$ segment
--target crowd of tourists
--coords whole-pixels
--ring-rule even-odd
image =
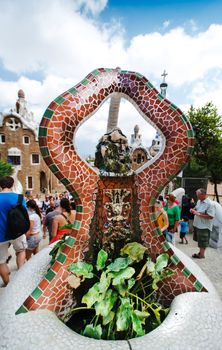
[[[29,195],[22,197],[22,201],[21,205],[27,214],[28,228],[25,232],[17,237],[8,236],[9,213],[16,207],[21,196],[13,192],[14,179],[9,176],[0,178],[0,185],[1,189],[0,196],[0,275],[5,285],[9,284],[10,272],[8,265],[11,256],[8,251],[11,244],[13,246],[16,256],[16,261],[18,269],[35,254],[38,253],[40,241],[48,237],[50,244],[60,239],[66,233],[71,232],[71,227],[74,222],[76,214],[75,207],[75,203],[67,191],[63,193],[52,195],[46,195],[42,199],[38,194],[33,198]],[[207,198],[206,191],[201,188],[196,191],[197,203],[191,198],[184,196],[184,200],[180,204],[174,194],[168,194],[165,199],[160,195],[155,204],[155,210],[157,221],[161,230],[167,241],[175,245],[176,234],[179,233],[180,243],[188,244],[188,233],[193,234],[193,239],[198,242],[199,252],[192,255],[192,257],[200,259],[205,257],[205,251],[208,246],[213,223],[212,222],[215,215],[215,208],[213,202]],[[18,220],[11,219],[15,224]]]
[[[39,251],[40,240],[48,238],[50,244],[59,239],[62,235],[71,231],[71,226],[66,226],[74,223],[76,213],[74,201],[70,198],[69,194],[66,190],[64,193],[52,195],[45,195],[43,199],[38,195],[32,198],[30,195],[22,197],[22,206],[28,214],[27,216],[29,221],[29,230],[13,240],[8,237],[8,227],[9,213],[18,203],[18,194],[13,191],[14,179],[9,176],[0,178],[0,185],[1,189],[0,196],[0,275],[5,285],[9,284],[10,272],[8,264],[11,257],[9,250],[10,245],[13,246],[16,256],[16,263],[18,269],[35,254]]]
[[[206,189],[201,188],[196,191],[197,203],[195,203],[194,199],[184,196],[181,204],[179,202],[174,194],[167,195],[165,199],[161,195],[155,204],[155,210],[159,226],[167,241],[175,245],[176,233],[179,232],[180,244],[188,244],[187,234],[189,233],[193,235],[193,240],[198,243],[199,251],[191,256],[198,259],[205,258],[205,251],[208,246],[213,225],[213,220],[215,216],[215,209],[214,202],[207,198]]]

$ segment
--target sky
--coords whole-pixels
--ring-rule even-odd
[[[222,114],[222,1],[166,0],[51,0],[0,0],[0,112],[6,112],[15,105],[18,89],[24,89],[29,110],[34,112],[36,122],[39,123],[46,108],[56,97],[79,82],[94,69],[101,67],[113,68],[120,67],[125,70],[136,71],[147,77],[158,90],[162,79],[161,75],[165,68],[168,74],[166,78],[168,84],[167,98],[186,113],[190,106],[200,107],[211,100],[218,109],[218,113]],[[76,137],[76,144],[80,154],[84,156],[94,153],[95,147],[100,137],[105,134],[109,107],[108,100],[98,111],[79,128]],[[139,125],[145,145],[149,145],[155,134],[155,129],[148,125],[128,101],[122,100],[120,110],[119,125],[128,138],[132,132],[135,124]]]

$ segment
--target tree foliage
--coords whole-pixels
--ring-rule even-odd
[[[10,166],[12,165],[2,160],[0,160],[0,177],[6,176],[10,176],[12,174],[13,170],[12,166]]]
[[[215,193],[218,201],[217,187],[216,185],[222,182],[222,119],[218,112],[216,107],[210,102],[204,106],[196,109],[192,106],[188,112],[188,115],[194,130],[196,142],[194,148],[194,153],[188,166],[184,173],[186,177],[187,176],[207,176],[210,180],[215,186]]]

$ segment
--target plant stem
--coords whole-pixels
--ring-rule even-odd
[[[147,305],[147,307],[151,307],[152,306],[145,301],[145,300],[136,295],[132,293],[128,292],[128,294],[136,298],[142,302],[143,303]]]

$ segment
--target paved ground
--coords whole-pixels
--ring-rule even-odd
[[[222,248],[214,249],[209,247],[206,252],[206,259],[195,259],[195,261],[201,268],[206,274],[212,282],[219,294],[222,300]],[[193,241],[192,236],[188,234],[188,238],[189,244],[187,245],[183,244],[179,244],[179,237],[176,238],[176,246],[189,256],[196,252],[198,252],[197,243]],[[13,257],[9,264],[11,271],[11,278],[13,278],[14,274],[17,272],[14,252],[12,248],[9,249]],[[42,248],[48,244],[48,239],[41,241],[40,247]],[[0,277],[0,292],[1,294],[3,283]]]

